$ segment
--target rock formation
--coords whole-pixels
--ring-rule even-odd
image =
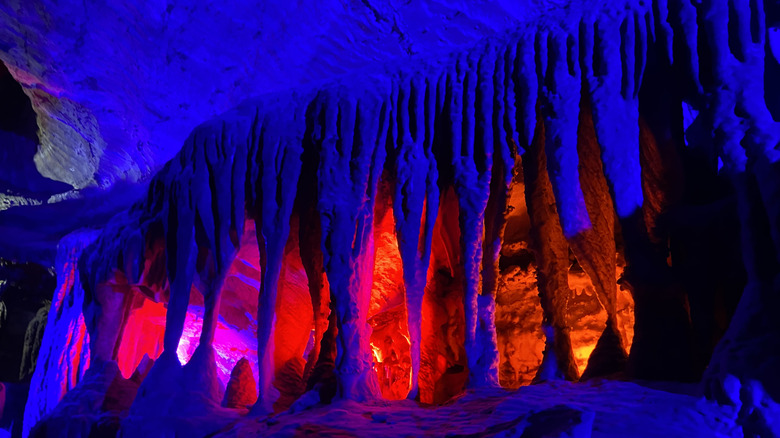
[[[253,364],[257,365],[258,393],[250,414],[264,418],[291,406],[295,410],[326,401],[372,403],[387,394],[438,404],[464,391],[539,381],[584,379],[619,374],[630,378],[699,381],[708,397],[741,406],[740,422],[748,430],[766,430],[772,405],[758,409],[763,396],[780,400],[780,379],[776,374],[780,333],[772,313],[780,295],[780,130],[765,65],[778,62],[767,43],[769,25],[776,26],[777,10],[757,0],[655,0],[651,2],[587,2],[590,7],[556,11],[449,53],[370,65],[327,80],[260,95],[194,128],[178,153],[153,176],[145,196],[93,234],[60,242],[59,283],[35,372],[25,427],[44,436],[66,416],[97,408],[116,413],[107,424],[87,416],[73,426],[80,430],[109,430],[128,437],[148,433],[217,433],[236,417],[250,398],[236,395]],[[745,287],[737,308],[688,291],[692,280],[677,271],[701,251],[674,233],[697,208],[711,209],[726,219],[737,212],[746,285],[732,266],[723,294]],[[257,290],[246,324],[256,332],[256,359],[238,362],[226,390],[220,377],[218,327],[230,322],[221,306],[235,292],[231,278],[242,276]],[[75,355],[64,341],[77,332],[89,340],[89,371],[55,411],[51,404],[63,394],[41,386],[48,379],[70,384],[80,379],[87,353],[79,354],[79,367],[65,378],[58,359]],[[133,338],[133,353],[123,353],[132,313],[148,301],[164,309],[164,325],[148,344]],[[156,361],[142,382],[129,383],[119,372],[119,356],[140,360],[145,352]],[[728,194],[670,184],[693,169],[729,185]],[[179,354],[193,306],[202,306],[196,348],[184,362]],[[590,431],[594,415],[563,408],[530,418],[532,423],[560,414]],[[726,329],[709,320],[716,306],[731,319]],[[381,264],[395,255],[396,248],[402,275],[395,276]],[[693,347],[696,339],[721,338],[716,348]],[[529,346],[521,359],[515,355],[521,330]],[[93,166],[73,184],[84,185],[102,167]],[[250,260],[255,277],[241,274],[237,263]],[[691,124],[684,121],[684,108],[697,112]],[[83,136],[100,123],[85,119]],[[702,192],[717,198],[704,203]],[[86,334],[76,326],[82,316]]]

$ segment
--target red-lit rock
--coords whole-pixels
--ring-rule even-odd
[[[236,364],[231,373],[222,405],[228,408],[249,409],[257,400],[256,382],[249,362],[246,358],[242,358]]]
[[[76,387],[90,364],[89,338],[84,320],[82,307],[85,297],[78,265],[78,259],[85,246],[95,239],[97,231],[83,231],[74,233],[62,239],[59,245],[56,264],[57,286],[53,295],[46,327],[38,355],[39,359],[30,384],[30,394],[26,402],[23,427],[25,435],[45,415],[51,412],[66,393]]]

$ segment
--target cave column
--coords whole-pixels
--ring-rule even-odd
[[[273,412],[273,405],[279,394],[272,384],[275,372],[274,361],[274,341],[277,297],[285,247],[290,233],[290,221],[301,170],[301,162],[305,108],[295,102],[277,103],[263,109],[264,113],[259,113],[254,121],[249,155],[253,157],[260,174],[254,174],[254,214],[261,272],[258,302],[257,329],[258,349],[258,399],[251,412],[256,415],[267,415]]]
[[[539,117],[534,141],[522,158],[526,202],[531,225],[530,231],[531,245],[536,260],[538,288],[543,312],[543,328],[546,338],[543,360],[535,378],[536,381],[563,379],[568,380],[577,380],[578,374],[571,345],[570,332],[565,309],[571,292],[568,285],[568,247],[560,224],[551,183],[548,176],[545,149],[545,130],[541,117]]]
[[[536,63],[539,80],[539,100],[542,123],[538,125],[534,144],[523,159],[528,208],[532,226],[532,242],[537,261],[537,272],[541,300],[544,313],[544,330],[547,339],[544,358],[536,380],[557,379],[577,380],[578,372],[574,362],[566,310],[568,298],[572,295],[568,285],[569,246],[567,240],[592,227],[581,187],[579,171],[578,130],[581,80],[578,55],[578,41],[574,33],[565,29],[555,29],[536,34]]]
[[[644,378],[687,379],[692,378],[691,329],[682,286],[672,276],[666,261],[666,253],[652,244],[645,219],[643,177],[648,175],[640,164],[639,112],[638,97],[643,75],[647,53],[647,31],[645,17],[627,12],[614,17],[601,17],[591,27],[584,30],[584,43],[583,69],[590,94],[595,132],[601,149],[601,158],[620,224],[623,237],[627,264],[624,277],[631,288],[635,302],[635,337],[629,357],[628,369],[633,375]]]
[[[163,344],[163,352],[153,368],[162,367],[157,362],[173,365],[178,365],[177,349],[183,332],[196,263],[197,249],[194,236],[194,215],[191,198],[181,183],[173,182],[169,188],[169,196],[164,205],[167,210],[163,222],[165,226],[167,267],[169,286],[169,296]]]
[[[495,66],[495,47],[489,44],[485,48],[485,53],[475,53],[458,59],[454,71],[450,71],[447,78],[450,132],[454,186],[459,205],[460,246],[462,253],[464,268],[465,347],[469,366],[469,386],[498,385],[498,357],[493,323],[479,324],[480,305],[482,301],[483,315],[486,320],[492,319],[491,295],[480,298],[482,291],[481,275],[486,207],[490,190],[490,178],[492,174],[492,156],[494,148],[492,126],[493,73]]]
[[[219,316],[220,300],[225,279],[229,269],[237,253],[244,226],[244,190],[235,191],[237,185],[245,180],[245,165],[237,165],[237,161],[246,162],[246,141],[242,139],[234,140],[230,136],[245,131],[234,126],[223,124],[204,145],[206,160],[210,166],[210,184],[204,184],[204,197],[200,204],[209,206],[209,209],[201,207],[204,211],[198,216],[204,228],[209,227],[205,233],[209,240],[209,255],[202,274],[204,282],[204,303],[205,309],[200,344],[212,346]]]
[[[490,94],[490,90],[485,82],[480,82],[482,108],[492,106],[492,117],[483,110],[480,119],[482,143],[489,149],[491,141],[494,147],[489,187],[489,195],[485,208],[485,214],[482,269],[482,293],[478,299],[478,325],[484,347],[484,361],[490,384],[497,385],[499,361],[497,336],[495,324],[496,297],[499,286],[499,263],[506,221],[509,192],[514,174],[515,157],[520,148],[518,143],[515,80],[520,78],[512,73],[517,55],[516,46],[511,44],[507,47],[499,50],[495,59],[495,69],[492,75],[492,102],[486,101],[486,94]],[[529,98],[527,89],[522,97]],[[492,131],[485,128],[492,123]]]
[[[592,226],[567,239],[578,262],[591,279],[600,302],[607,314],[606,326],[589,358],[587,367],[581,378],[588,378],[612,374],[624,370],[627,360],[627,356],[617,320],[617,288],[615,275],[617,266],[614,220],[614,206],[600,159],[600,149],[595,137],[589,101],[589,96],[583,96],[579,115],[578,152],[580,159],[580,181],[590,221]]]
[[[204,315],[198,347],[184,368],[184,380],[204,390],[212,402],[219,404],[222,398],[220,383],[217,378],[216,355],[213,344],[219,317],[220,301],[227,272],[237,253],[240,237],[243,233],[243,203],[233,201],[236,196],[243,199],[244,191],[234,192],[235,180],[245,176],[245,166],[236,166],[235,161],[246,161],[244,137],[234,142],[232,135],[247,131],[234,124],[221,123],[209,130],[207,135],[200,136],[202,160],[203,165],[196,165],[190,190],[196,200],[195,239],[199,246],[197,265],[199,286],[204,298]]]
[[[777,374],[779,363],[778,356],[766,353],[780,349],[780,331],[776,314],[780,299],[780,155],[777,149],[780,139],[780,129],[763,103],[765,98],[764,84],[765,48],[766,40],[765,17],[761,2],[731,1],[711,1],[703,7],[709,18],[700,30],[706,39],[698,43],[708,45],[712,56],[713,75],[711,83],[702,83],[710,99],[706,114],[712,132],[716,150],[736,191],[743,259],[747,275],[747,284],[727,331],[715,349],[703,380],[705,394],[724,403],[743,403],[738,422],[755,428],[759,423],[767,424],[758,394],[753,394],[753,388],[763,386],[768,397],[780,399],[780,379]],[[727,388],[734,385],[733,380],[740,382],[739,400],[735,400],[736,392]]]
[[[409,78],[403,78],[397,92],[397,109],[409,108],[409,111],[398,110],[394,112],[395,120],[393,160],[394,184],[393,208],[400,253],[402,260],[407,318],[410,340],[410,351],[412,370],[409,399],[418,399],[421,340],[422,306],[431,251],[431,235],[438,208],[438,190],[435,158],[432,151],[434,122],[437,110],[437,85],[430,83],[420,75]]]
[[[131,408],[132,415],[160,415],[167,411],[173,393],[180,389],[182,370],[177,351],[184,328],[196,266],[198,251],[195,239],[195,216],[196,204],[187,180],[193,174],[180,167],[180,162],[174,160],[170,175],[176,175],[179,180],[167,181],[159,185],[166,191],[161,200],[163,210],[161,218],[164,231],[169,296],[166,315],[166,323],[163,338],[163,351],[143,381]],[[183,148],[195,148],[194,140],[191,136]]]
[[[336,371],[338,384],[337,397],[361,401],[377,398],[380,394],[378,382],[373,367],[373,357],[370,346],[371,329],[367,322],[368,307],[370,302],[373,266],[373,215],[378,183],[384,162],[390,110],[386,97],[390,95],[388,84],[374,78],[367,78],[361,86],[347,88],[343,86],[318,96],[319,116],[315,117],[314,142],[321,152],[318,174],[320,189],[318,207],[322,224],[322,243],[324,262],[338,325]]]

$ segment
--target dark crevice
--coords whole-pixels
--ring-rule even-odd
[[[699,63],[698,76],[699,82],[705,89],[710,88],[715,84],[712,48],[711,47],[707,37],[707,24],[704,20],[703,14],[697,14],[697,51]]]
[[[744,62],[745,59],[741,41],[740,40],[740,26],[738,12],[733,1],[728,1],[728,40],[730,52],[732,53],[739,62]]]
[[[603,45],[604,43],[599,32],[599,24],[597,21],[594,25],[594,37],[592,61],[592,68],[594,76],[600,77],[606,74],[606,60],[602,58],[603,52]]]
[[[621,63],[621,96],[629,96],[629,84],[628,63],[626,59],[627,49],[628,51],[626,38],[628,33],[628,17],[621,22],[620,31],[621,38],[620,45],[620,54],[623,59]]]
[[[4,102],[0,107],[0,131],[10,132],[27,139],[37,145],[39,141],[37,133],[38,129],[35,113],[30,100],[24,92],[22,87],[13,77],[5,65],[0,61],[0,102]]]

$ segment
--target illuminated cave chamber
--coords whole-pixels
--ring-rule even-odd
[[[264,416],[287,409],[299,411],[323,402],[410,398],[438,405],[467,390],[502,386],[512,388],[538,381],[610,377],[702,382],[706,395],[719,400],[735,398],[734,387],[762,382],[770,395],[778,396],[778,380],[769,367],[750,367],[750,360],[776,365],[748,340],[757,335],[770,348],[780,342],[762,299],[776,302],[778,208],[777,145],[780,134],[764,102],[762,70],[754,67],[764,50],[758,7],[737,11],[734,25],[719,1],[699,7],[672,0],[606,14],[530,26],[439,59],[379,66],[323,84],[259,97],[194,129],[180,152],[152,179],[147,197],[88,239],[74,238],[61,244],[61,285],[80,299],[66,304],[70,312],[82,305],[91,366],[55,409],[63,390],[45,401],[30,397],[29,418],[57,418],[82,408],[81,386],[115,395],[116,387],[133,387],[135,396],[110,397],[122,418],[99,427],[117,427],[127,436],[188,430],[195,418],[213,416],[203,433],[214,432],[250,408],[251,415]],[[724,257],[692,232],[720,235]],[[694,123],[684,122],[683,102],[701,109]],[[758,80],[736,82],[732,69]]]

